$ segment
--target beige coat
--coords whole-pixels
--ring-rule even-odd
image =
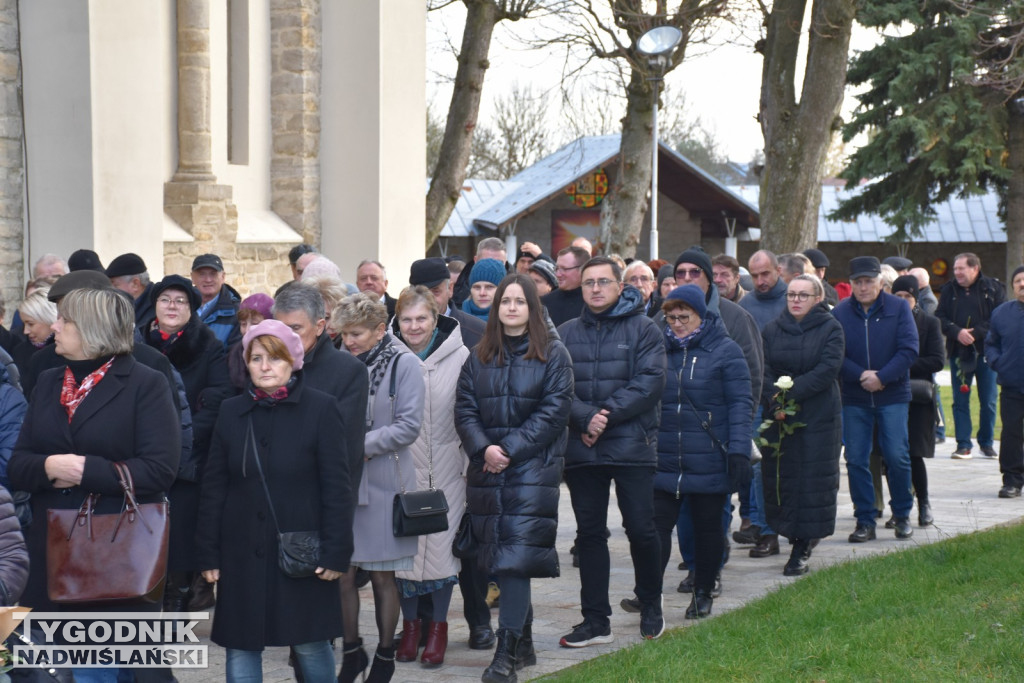
[[[398,578],[419,581],[443,579],[457,575],[461,562],[451,554],[452,542],[464,510],[466,497],[465,470],[468,461],[454,426],[454,404],[459,375],[465,360],[470,353],[463,344],[460,327],[456,321],[445,316],[439,316],[438,326],[440,335],[447,333],[447,337],[425,361],[420,361],[425,387],[424,413],[420,435],[410,448],[416,470],[417,489],[422,490],[429,488],[428,464],[431,460],[435,487],[444,491],[449,507],[449,529],[444,532],[418,537],[419,543],[412,571],[397,571]],[[402,341],[394,334],[394,344],[404,346]]]

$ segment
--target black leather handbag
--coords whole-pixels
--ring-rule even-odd
[[[262,468],[250,417],[248,426],[249,430],[248,438],[252,446],[254,459],[278,538],[278,565],[283,574],[291,578],[304,578],[314,576],[319,563],[320,547],[320,536],[318,531],[281,532]]]
[[[393,505],[393,532],[396,537],[416,536],[436,533],[448,530],[448,505],[443,491],[432,487],[426,490],[410,492],[402,491],[395,495]]]
[[[472,531],[471,516],[469,512],[465,512],[461,518],[459,526],[452,543],[452,553],[454,557],[461,559],[469,559],[474,558],[478,555],[479,543]]]
[[[399,537],[425,535],[448,530],[448,505],[444,492],[434,487],[432,468],[432,456],[428,454],[428,490],[406,492],[402,478],[398,453],[394,452],[395,471],[399,490],[393,498],[393,535]],[[396,381],[395,363],[392,363],[389,393],[392,423],[395,417]]]

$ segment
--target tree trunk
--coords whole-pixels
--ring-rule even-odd
[[[600,243],[605,253],[617,253],[625,258],[634,257],[639,240],[648,203],[647,198],[651,184],[652,130],[652,101],[651,86],[645,74],[634,69],[627,90],[627,113],[623,120],[619,167],[613,186],[602,202]]]
[[[765,143],[765,166],[761,181],[760,201],[761,247],[778,254],[803,250],[816,245],[823,170],[833,130],[837,127],[845,86],[848,52],[856,0],[814,0],[804,80],[799,103],[795,96],[795,83],[801,24],[808,0],[776,0],[769,18],[765,44],[761,96],[760,120]]]
[[[1009,179],[1006,198],[1006,233],[1007,239],[1005,280],[1009,290],[1012,283],[1009,279],[1014,270],[1024,262],[1024,113],[1019,112],[1012,101],[1007,107],[1008,165],[1012,173]]]
[[[426,198],[426,250],[431,247],[442,231],[460,195],[470,154],[473,135],[477,122],[485,73],[489,65],[488,56],[493,29],[499,18],[499,9],[493,0],[463,0],[468,9],[451,102],[438,160]]]

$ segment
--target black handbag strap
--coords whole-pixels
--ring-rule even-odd
[[[395,412],[397,372],[397,368],[398,360],[401,354],[396,354],[392,363],[390,380],[389,385],[389,396],[391,411],[391,420],[393,425],[395,419]],[[396,475],[401,495],[406,493],[400,470],[398,453],[396,451],[392,454],[395,462]],[[432,469],[432,453],[429,447],[427,451],[428,459],[428,486],[429,490],[435,490]]]
[[[259,477],[266,497],[269,510],[276,530],[279,536],[281,532],[276,514],[262,468],[254,434],[251,414],[248,418],[248,433],[246,445],[243,455],[243,461],[247,456],[250,442],[252,444],[253,454]]]
[[[702,419],[686,392],[681,392],[698,421],[701,427],[708,435],[711,439],[714,445],[720,452],[723,457],[727,458],[728,455],[726,450],[721,442],[712,431],[710,421]]]

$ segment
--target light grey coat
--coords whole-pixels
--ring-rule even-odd
[[[395,459],[396,453],[402,482],[408,492],[416,489],[416,476],[410,447],[416,440],[421,430],[425,388],[417,357],[397,346],[400,352],[391,360],[391,367],[385,374],[375,396],[371,397],[370,415],[372,420],[365,437],[365,459],[353,522],[354,551],[351,560],[354,564],[395,560],[416,554],[417,541],[415,537],[396,538],[393,534],[393,498],[400,488]],[[397,373],[393,420],[389,388],[392,372]]]
[[[434,487],[444,491],[449,508],[447,531],[420,537],[412,571],[398,571],[397,576],[409,580],[422,581],[446,579],[459,573],[461,562],[451,553],[452,543],[465,507],[466,492],[465,471],[468,462],[454,425],[454,401],[459,377],[463,363],[470,353],[463,343],[460,326],[454,320],[441,316],[438,328],[447,332],[447,338],[420,364],[426,387],[423,424],[418,438],[411,448],[416,468],[417,489],[422,490],[429,488],[429,469],[433,471]],[[403,343],[395,339],[396,346]]]

